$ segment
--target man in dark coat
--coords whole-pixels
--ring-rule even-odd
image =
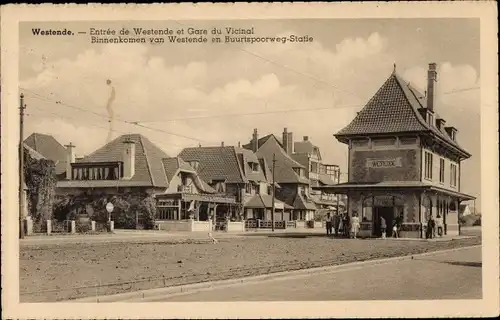
[[[335,212],[333,218],[333,227],[335,232],[335,236],[338,236],[340,223],[341,218],[337,212]]]

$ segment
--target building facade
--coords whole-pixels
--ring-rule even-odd
[[[293,138],[292,133],[284,131],[285,140],[280,142],[278,138],[272,134],[259,138],[257,129],[254,130],[251,142],[243,146],[245,149],[253,151],[258,157],[264,160],[268,171],[272,174],[273,161],[274,161],[275,171],[274,179],[277,186],[275,190],[277,199],[284,203],[285,207],[285,213],[282,218],[286,221],[290,220],[297,221],[306,221],[313,220],[316,207],[312,199],[310,192],[310,180],[307,178],[306,167],[292,158],[293,146]],[[291,209],[287,212],[286,207]]]
[[[398,217],[402,220],[401,232],[404,237],[421,237],[425,235],[425,228],[430,217],[441,218],[444,224],[444,233],[452,235],[459,234],[458,213],[460,202],[475,198],[461,192],[460,177],[462,161],[472,156],[458,144],[457,131],[454,127],[448,126],[442,116],[438,115],[434,107],[434,88],[437,77],[436,64],[429,63],[427,96],[421,94],[394,71],[382,86],[351,123],[335,135],[339,142],[349,145],[349,153],[348,182],[331,187],[319,189],[345,193],[348,197],[348,215],[359,215],[362,225],[362,234],[369,236],[381,236],[381,218],[384,217],[388,227],[392,227]]]
[[[321,155],[320,148],[312,143],[308,136],[304,136],[302,141],[293,142],[294,149],[290,151],[294,160],[295,160],[304,166],[306,171],[306,176],[310,181],[310,195],[317,208],[319,213],[323,216],[330,212],[342,212],[345,208],[345,203],[342,198],[342,195],[327,192],[315,189],[315,187],[324,186],[331,186],[340,183],[340,167],[336,165],[324,163]],[[285,127],[283,134],[283,139],[288,139],[289,132]]]

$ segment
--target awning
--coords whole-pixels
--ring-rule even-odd
[[[345,183],[334,185],[313,187],[313,189],[337,194],[347,194],[352,191],[367,191],[382,190],[393,191],[405,189],[408,190],[412,190],[433,191],[442,193],[459,198],[461,200],[472,200],[476,197],[456,191],[446,189],[428,184],[418,181],[382,181],[384,182],[368,183]]]
[[[244,206],[246,208],[261,208],[259,209],[268,208],[266,209],[272,208],[272,197],[271,195],[263,194],[256,194],[245,203]],[[275,209],[281,210],[288,209],[293,209],[293,207],[275,198]]]

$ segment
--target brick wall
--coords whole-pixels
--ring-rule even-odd
[[[351,150],[349,180],[351,182],[370,182],[393,181],[419,181],[421,176],[420,174],[421,166],[420,153],[418,149],[402,149],[398,150]],[[378,168],[368,167],[367,164],[367,159],[383,160],[388,159],[394,159],[399,157],[401,161],[401,167]]]

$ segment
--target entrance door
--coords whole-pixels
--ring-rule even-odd
[[[379,237],[382,235],[381,224],[381,220],[382,216],[385,220],[386,224],[386,235],[389,237],[391,234],[392,227],[394,216],[394,208],[392,207],[374,207],[374,217],[373,235]]]

